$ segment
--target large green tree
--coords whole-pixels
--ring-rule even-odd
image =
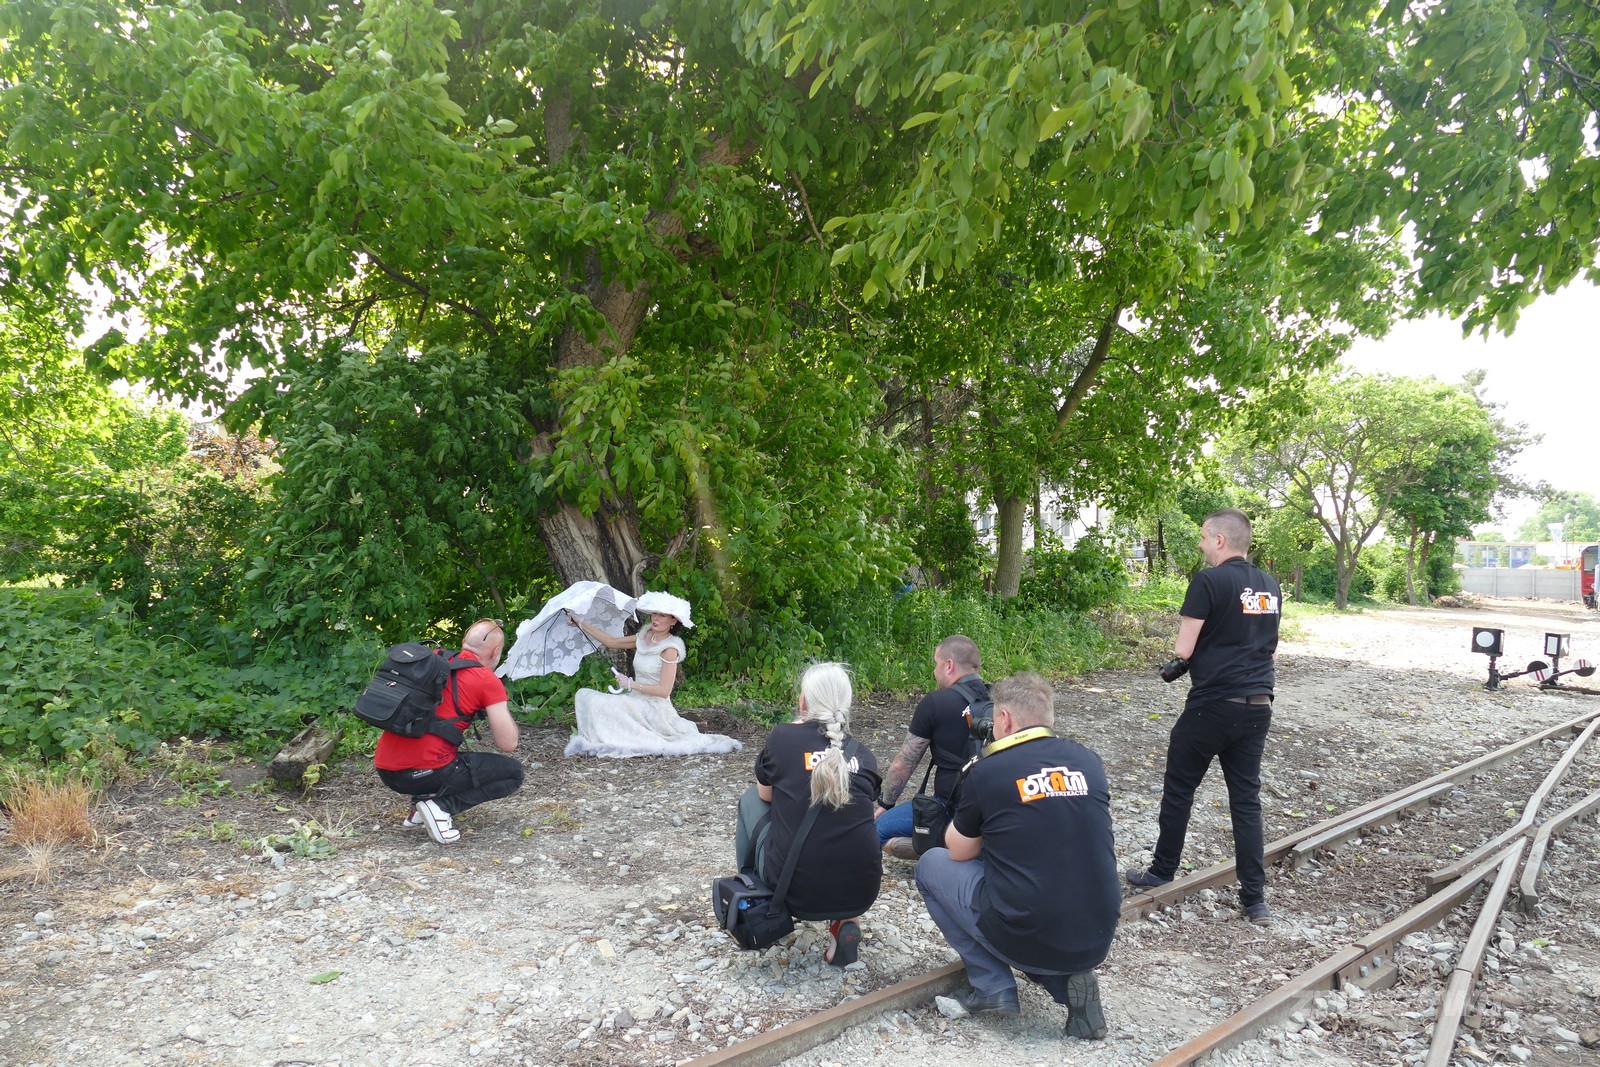
[[[1138,271],[1117,285],[1081,285],[1066,266],[1036,277],[1068,299],[1080,326],[1072,344],[1035,346],[1028,361],[1057,367],[1058,412],[1086,413],[1100,327],[1200,293],[1226,262],[1268,264],[1255,302],[1295,323],[1293,256],[1271,254],[1296,227],[1322,244],[1415,233],[1414,302],[1509,326],[1520,303],[1592,266],[1597,224],[1591,146],[1594,11],[1579,3],[1319,4],[1299,11],[1287,0],[1137,4],[749,0],[476,4],[449,11],[423,0],[375,0],[357,7],[257,0],[136,5],[115,0],[19,0],[0,9],[1,275],[50,296],[70,328],[97,281],[117,313],[134,309],[150,328],[105,357],[116,372],[219,401],[230,372],[248,365],[267,372],[231,411],[246,423],[332,350],[322,340],[337,335],[377,359],[401,333],[417,359],[485,358],[528,413],[527,480],[544,546],[560,578],[602,577],[626,587],[691,547],[711,514],[719,543],[771,553],[791,530],[759,521],[790,460],[775,450],[746,465],[748,484],[697,480],[699,433],[780,449],[813,433],[719,435],[696,412],[762,409],[766,382],[844,381],[851,419],[870,411],[876,386],[905,368],[878,366],[863,335],[881,318],[874,301],[954,276],[1006,235],[1019,199],[1054,240],[1056,260],[1181,249],[1171,268]],[[677,368],[691,352],[727,370],[649,395],[636,421],[685,429],[669,442],[646,430],[598,439],[571,403],[631,369]],[[866,474],[864,491],[839,501],[852,528],[877,528],[883,477]],[[864,417],[831,438],[859,445],[846,470],[881,470]],[[871,576],[896,558],[870,544],[832,578]],[[646,523],[643,512],[663,499],[682,503],[670,517]],[[1120,438],[1085,421],[1087,443]],[[1261,347],[1267,365],[1293,346]],[[1126,383],[1105,377],[1107,405]]]
[[[1277,493],[1276,503],[1299,508],[1320,527],[1334,551],[1337,607],[1345,608],[1362,552],[1375,534],[1396,516],[1396,504],[1432,482],[1443,490],[1446,470],[1453,487],[1471,497],[1479,491],[1480,475],[1492,471],[1495,460],[1490,414],[1469,390],[1430,379],[1397,378],[1381,375],[1320,375],[1286,382],[1253,400],[1253,432],[1238,468],[1251,471],[1257,488]],[[1456,470],[1444,450],[1458,450],[1465,441],[1482,442],[1469,471]]]
[[[1462,387],[1483,409],[1479,419],[1464,409],[1457,425],[1446,428],[1432,459],[1419,470],[1415,481],[1395,494],[1391,527],[1405,549],[1407,600],[1414,605],[1418,602],[1417,577],[1430,575],[1429,562],[1435,545],[1471,535],[1473,525],[1487,520],[1496,502],[1527,491],[1509,469],[1515,457],[1537,438],[1528,434],[1525,425],[1507,423],[1481,395],[1483,372],[1475,371],[1468,375]]]

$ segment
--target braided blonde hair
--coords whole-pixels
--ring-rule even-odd
[[[853,690],[848,672],[844,664],[828,662],[812,665],[801,676],[800,689],[806,708],[807,720],[822,724],[830,746],[812,769],[810,802],[838,810],[850,802],[851,769],[842,751],[849,726]]]

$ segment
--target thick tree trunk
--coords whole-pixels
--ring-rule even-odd
[[[1349,603],[1349,592],[1358,563],[1358,553],[1342,541],[1336,548],[1336,589],[1335,604],[1337,609],[1345,610]]]
[[[640,539],[637,517],[633,512],[605,508],[593,515],[585,515],[574,505],[566,504],[540,518],[541,538],[559,577],[568,584],[582,579],[602,581],[631,595],[642,594],[643,571],[650,560]]]
[[[582,580],[602,581],[631,595],[640,595],[643,571],[650,561],[642,543],[637,516],[629,501],[618,502],[606,500],[595,514],[585,515],[575,504],[567,503],[539,517],[541,539],[559,578],[567,584]],[[541,436],[530,443],[533,456],[542,458],[553,450],[548,437]]]
[[[1020,495],[1010,496],[997,496],[997,563],[994,587],[995,595],[1005,599],[1015,597],[1019,591],[1022,562],[1022,532],[1029,498]]]
[[[541,538],[559,578],[567,584],[581,580],[599,580],[631,594],[642,593],[643,570],[653,561],[644,549],[637,512],[631,499],[606,497],[597,513],[586,515],[569,501],[540,518]],[[653,299],[647,283],[624,287],[596,253],[585,258],[583,279],[574,279],[574,286],[603,318],[607,327],[592,340],[577,328],[568,328],[557,341],[556,367],[563,370],[581,366],[596,367],[630,350]],[[569,96],[553,91],[546,106],[546,142],[551,163],[559,162],[580,136],[569,122]],[[655,238],[670,248],[686,237],[685,221],[673,210],[659,210],[651,214],[647,224]],[[729,138],[721,138],[700,155],[701,165],[737,165],[753,150],[751,145],[734,146]],[[530,443],[533,457],[548,455],[553,447],[547,433]]]

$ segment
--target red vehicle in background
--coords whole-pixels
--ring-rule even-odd
[[[1579,556],[1580,588],[1583,601],[1586,607],[1593,609],[1597,608],[1596,591],[1596,578],[1597,562],[1600,562],[1600,545],[1589,545],[1582,549]]]

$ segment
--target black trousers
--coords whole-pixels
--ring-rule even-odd
[[[498,753],[464,752],[458,754],[454,761],[440,768],[405,770],[378,770],[379,779],[391,790],[417,799],[430,798],[452,816],[484,802],[509,796],[521,787],[525,769],[517,758]]]
[[[1219,762],[1227,789],[1234,840],[1240,904],[1246,906],[1264,901],[1264,842],[1260,798],[1260,767],[1271,720],[1271,705],[1249,705],[1223,699],[1186,709],[1170,734],[1159,819],[1159,835],[1149,872],[1168,879],[1176,874],[1183,850],[1195,792],[1214,758]]]

